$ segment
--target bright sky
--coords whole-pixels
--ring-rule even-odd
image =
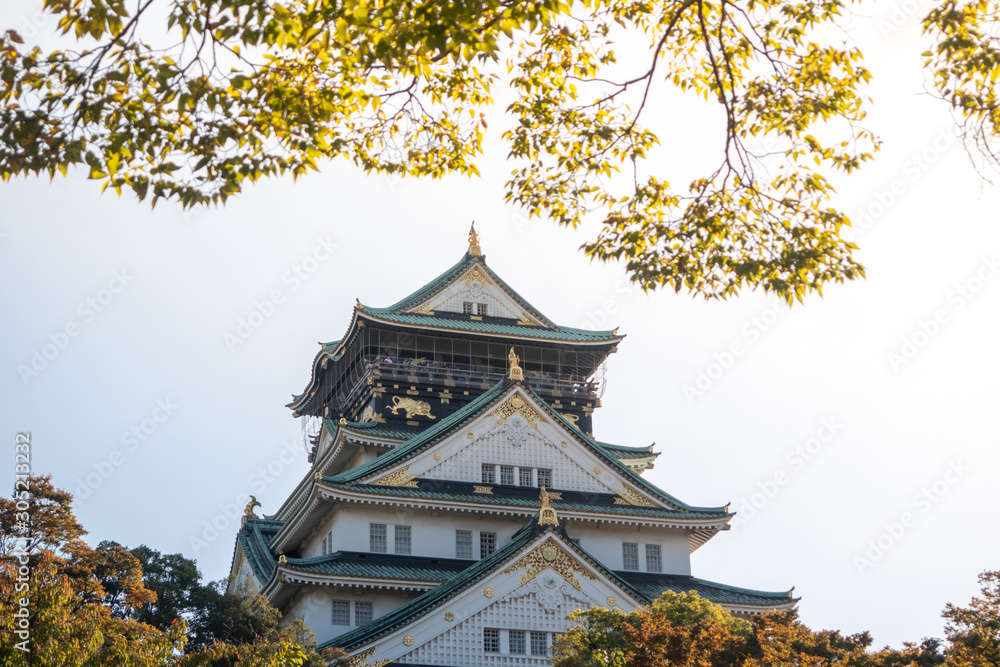
[[[53,474],[55,484],[76,494],[76,511],[94,543],[106,539],[194,556],[207,579],[227,576],[238,517],[252,492],[272,514],[307,470],[297,421],[283,405],[306,385],[317,341],[336,340],[346,328],[355,297],[369,305],[387,306],[448,268],[464,254],[469,221],[475,218],[490,266],[550,318],[567,326],[618,328],[628,336],[609,363],[609,384],[594,425],[599,439],[663,452],[648,479],[692,505],[732,504],[739,513],[732,531],[720,534],[692,556],[695,576],[768,591],[796,587],[803,619],[810,627],[872,632],[877,646],[942,635],[940,612],[947,602],[968,603],[980,571],[999,567],[1000,533],[985,510],[993,504],[1000,457],[993,417],[999,404],[1000,244],[997,191],[983,185],[951,131],[948,110],[922,92],[920,15],[931,3],[871,3],[850,26],[875,76],[869,126],[886,142],[876,161],[840,187],[843,205],[862,228],[857,235],[869,279],[829,289],[792,310],[758,293],[715,304],[667,292],[648,295],[630,288],[620,267],[592,264],[576,249],[594,230],[570,231],[523,219],[503,204],[504,150],[495,142],[483,162],[483,178],[420,182],[368,177],[339,162],[293,184],[290,178],[261,182],[223,208],[191,212],[105,195],[79,172],[64,180],[17,180],[0,186],[0,308],[4,323],[0,383],[2,436],[12,443],[18,431],[31,431],[33,472]],[[661,105],[655,112],[684,127],[683,136],[665,141],[667,166],[704,159],[720,128],[695,107]],[[55,20],[36,13],[39,1],[9,0],[0,9],[0,28],[17,28],[30,42],[52,32]],[[498,137],[505,120],[494,110],[490,138]],[[226,343],[250,319],[245,342]],[[6,467],[14,474],[13,446]]]

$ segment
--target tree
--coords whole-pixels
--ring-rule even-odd
[[[305,174],[322,159],[344,158],[371,172],[410,176],[475,175],[498,90],[514,99],[505,109],[511,122],[502,134],[513,164],[505,197],[528,213],[569,227],[596,220],[601,232],[583,248],[593,258],[624,261],[632,279],[645,289],[665,286],[723,298],[759,286],[791,301],[828,283],[864,275],[843,232],[849,218],[835,206],[831,174],[854,171],[873,156],[879,140],[864,127],[867,72],[861,54],[835,26],[851,0],[585,0],[573,4],[556,0],[463,0],[445,3],[428,0],[141,0],[133,10],[122,0],[44,0],[44,6],[81,45],[48,53],[26,46],[14,30],[0,37],[0,176],[58,172],[80,164],[105,188],[130,189],[141,199],[173,198],[185,206],[223,202],[249,182],[278,173]],[[1000,107],[996,102],[1000,47],[992,40],[1000,3],[986,0],[939,1],[924,20],[932,47],[925,55],[934,91],[950,105],[987,163],[996,162]],[[653,165],[661,139],[689,133],[650,108],[657,95],[692,95],[704,98],[720,129],[704,143],[719,160],[670,184]],[[619,63],[616,40],[646,47],[644,57]],[[147,23],[154,4],[166,17],[167,33]]]
[[[28,664],[57,667],[102,667],[106,665],[134,665],[138,667],[323,667],[313,635],[301,621],[288,627],[278,627],[279,614],[260,593],[223,594],[215,588],[191,585],[191,571],[198,575],[193,562],[178,554],[166,557],[145,546],[131,552],[114,541],[103,541],[94,549],[81,539],[87,533],[72,513],[72,495],[53,486],[49,476],[28,476],[28,490],[19,489],[12,499],[0,498],[0,665]],[[194,609],[197,616],[217,619],[233,610],[238,615],[221,623],[227,634],[214,635],[203,631],[201,644],[182,653],[188,643],[186,613]],[[157,605],[157,591],[146,587],[147,580],[168,595],[162,605]],[[218,598],[191,593],[206,589],[219,593]],[[144,561],[153,565],[147,577],[142,570]],[[21,621],[31,629],[27,638],[17,633],[26,631]]]
[[[974,597],[968,607],[959,607],[949,603],[942,615],[948,621],[945,629],[947,638],[950,644],[946,651],[949,666],[960,667],[976,667],[1000,664],[1000,570],[983,572],[979,577],[982,597]]]

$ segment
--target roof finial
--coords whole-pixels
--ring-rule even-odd
[[[511,380],[522,381],[524,380],[523,370],[519,365],[520,358],[515,352],[513,347],[511,347],[508,357],[509,365],[509,377]]]
[[[469,254],[474,257],[478,257],[482,255],[481,248],[479,244],[479,236],[474,227],[474,221],[472,221],[469,234]]]
[[[551,505],[551,498],[543,484],[540,493],[540,504],[538,521],[538,525],[548,525],[559,526],[558,516]]]

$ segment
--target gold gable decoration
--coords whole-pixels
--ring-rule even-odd
[[[526,569],[519,581],[519,586],[526,584],[548,568],[555,571],[565,580],[576,589],[582,591],[582,585],[575,575],[578,574],[590,580],[597,579],[565,551],[554,538],[550,537],[501,573],[510,574],[522,569]]]
[[[391,659],[380,659],[370,663],[368,661],[375,653],[377,646],[371,648],[350,658],[345,663],[346,667],[383,667],[391,662]]]
[[[490,285],[492,283],[485,273],[478,266],[474,266],[471,271],[467,272],[462,279],[464,284],[467,286],[474,282],[478,282],[484,285]]]
[[[559,526],[559,521],[556,512],[551,505],[551,497],[542,484],[540,495],[540,505],[538,519],[538,525],[542,526],[546,525]]]
[[[417,474],[408,474],[410,466],[408,465],[376,481],[372,482],[373,485],[382,486],[398,487],[417,488],[419,484],[415,481],[418,476]]]
[[[538,430],[537,421],[542,418],[541,414],[518,395],[514,395],[513,397],[503,403],[488,416],[496,417],[496,425],[498,426],[514,415],[520,415],[532,426]]]
[[[614,504],[619,505],[626,505],[644,507],[658,507],[658,506],[627,486],[623,485],[622,489],[614,492],[619,497],[615,499]]]

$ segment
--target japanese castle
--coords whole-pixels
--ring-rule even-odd
[[[473,228],[465,256],[438,278],[386,309],[357,304],[342,340],[321,345],[307,389],[288,405],[309,427],[311,470],[273,515],[257,518],[249,505],[236,544],[230,586],[255,586],[290,620],[301,617],[324,647],[340,647],[350,656],[346,664],[460,667],[547,665],[554,635],[566,631],[570,611],[597,606],[631,611],[667,591],[694,592],[740,615],[790,609],[797,602],[790,592],[761,592],[706,581],[691,575],[690,553],[727,527],[734,514],[725,507],[692,507],[641,478],[657,456],[651,449],[599,442],[593,435],[593,412],[601,405],[599,378],[606,360],[624,338],[615,331],[589,331],[556,325],[489,269]]]

